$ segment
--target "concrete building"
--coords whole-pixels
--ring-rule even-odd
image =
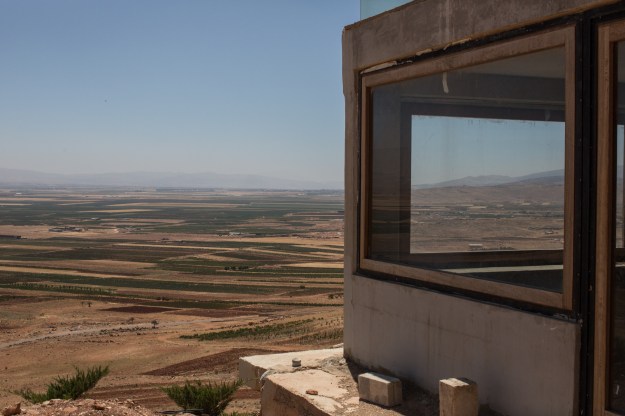
[[[345,356],[367,368],[407,380],[435,392],[441,379],[464,376],[479,384],[479,401],[501,414],[516,416],[625,415],[625,240],[623,179],[625,123],[625,4],[611,0],[416,0],[346,27],[343,36],[343,76],[346,107]]]

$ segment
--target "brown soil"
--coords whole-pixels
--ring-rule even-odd
[[[273,306],[267,306],[264,305],[260,306],[244,306],[233,308],[233,310],[238,311],[246,315],[253,314],[258,314],[260,315],[283,311],[285,310],[285,307]]]
[[[173,383],[163,384],[159,386],[155,385],[148,385],[135,388],[117,387],[101,389],[97,389],[88,393],[88,397],[97,400],[115,400],[116,398],[123,397],[139,405],[153,409],[159,409],[159,411],[168,410],[179,410],[179,407],[158,387],[165,387]]]
[[[178,310],[174,312],[176,315],[191,316],[210,317],[217,318],[222,317],[245,316],[249,316],[254,311],[240,311],[228,309],[227,310],[219,309],[187,309],[185,310]]]
[[[260,391],[247,388],[241,388],[234,394],[233,398],[236,400],[251,399],[256,400],[260,400],[261,395]]]
[[[172,311],[176,311],[179,309],[173,308],[162,307],[142,306],[126,306],[124,307],[118,307],[103,309],[105,311],[119,312],[130,313],[142,314],[151,313],[159,313]]]
[[[200,372],[228,372],[236,370],[239,358],[246,356],[268,354],[275,352],[274,350],[246,348],[234,348],[219,353],[206,356],[195,359],[182,362],[169,366],[144,373],[145,375],[166,376],[178,376]]]
[[[43,391],[47,383],[57,376],[70,374],[74,365],[84,368],[95,365],[110,364],[111,371],[87,396],[96,399],[129,399],[152,410],[172,410],[178,408],[159,388],[181,383],[187,380],[215,381],[230,380],[237,378],[237,361],[240,356],[305,349],[307,345],[273,338],[254,341],[240,339],[204,342],[179,338],[181,335],[260,325],[267,320],[278,323],[296,319],[340,319],[342,310],[335,308],[284,307],[277,312],[263,311],[262,316],[254,315],[248,310],[185,310],[129,304],[127,299],[119,298],[123,303],[93,301],[91,308],[82,300],[71,296],[34,292],[29,297],[4,300],[0,309],[0,321],[4,329],[0,333],[0,408],[24,400],[11,392],[22,388]],[[231,405],[233,410],[241,412],[254,412],[258,410],[259,402],[257,393],[242,388]],[[159,322],[157,329],[152,327],[151,322],[156,316]],[[4,289],[9,296],[17,291]],[[46,364],[42,366],[32,366],[34,362]]]
[[[3,266],[0,266],[0,271],[17,272],[32,273],[55,274],[61,274],[75,276],[104,277],[102,278],[126,278],[130,276],[124,275],[108,274],[100,273],[96,273],[82,272],[71,270],[65,270],[48,268],[32,267]]]

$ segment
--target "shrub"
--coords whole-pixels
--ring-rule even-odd
[[[15,393],[21,396],[25,399],[32,403],[41,403],[47,400],[48,400],[48,398],[47,393],[36,393],[29,389],[25,389],[18,391]]]
[[[175,402],[185,410],[190,409],[202,409],[202,412],[210,416],[219,416],[223,414],[224,410],[232,399],[232,396],[241,385],[243,381],[239,380],[230,382],[212,383],[203,384],[199,381],[192,382],[187,380],[184,385],[167,387],[161,389]]]
[[[108,374],[109,370],[108,366],[104,367],[99,366],[90,368],[85,371],[75,367],[75,374],[72,376],[56,377],[53,382],[49,383],[45,393],[38,393],[28,389],[24,389],[16,393],[33,403],[39,403],[53,399],[75,399],[94,387],[100,379]]]

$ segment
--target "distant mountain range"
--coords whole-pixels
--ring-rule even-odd
[[[564,178],[564,169],[559,170],[545,171],[517,177],[501,175],[494,175],[472,176],[430,184],[414,185],[412,189],[442,188],[440,187],[457,187],[466,186],[475,187],[492,186],[523,182],[548,182],[553,183],[554,181],[563,182]]]
[[[236,174],[221,174],[209,172],[192,174],[184,173],[149,172],[107,173],[97,174],[57,174],[26,170],[0,168],[0,185],[21,186],[97,186],[146,187],[181,188],[219,188],[242,189],[283,189],[302,190],[325,189],[343,189],[343,182],[321,182],[287,179],[258,175]]]

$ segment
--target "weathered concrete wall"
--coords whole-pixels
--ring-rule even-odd
[[[467,39],[475,39],[492,34],[583,11],[591,8],[619,2],[616,0],[515,0],[511,1],[491,0],[416,0],[406,5],[347,27],[344,34],[350,47],[345,56],[352,69],[364,69],[377,64],[415,55],[431,49],[439,49],[449,44]]]
[[[453,377],[468,377],[479,384],[480,403],[487,403],[495,410],[511,416],[563,416],[576,414],[577,396],[577,366],[579,351],[579,329],[575,324],[455,297],[361,277],[346,278],[346,284],[350,289],[345,301],[345,318],[347,329],[344,348],[348,357],[367,367],[412,381],[433,392],[438,392],[438,380]]]

